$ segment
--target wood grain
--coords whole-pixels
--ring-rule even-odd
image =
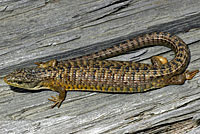
[[[32,66],[35,61],[46,61],[52,59],[62,60],[87,54],[106,48],[132,38],[146,33],[163,31],[178,35],[188,44],[192,55],[191,62],[188,69],[193,70],[200,68],[200,2],[199,0],[177,0],[173,1],[159,0],[150,1],[146,0],[108,0],[104,1],[86,0],[85,1],[79,0],[70,1],[60,0],[25,0],[21,1],[9,0],[0,1],[0,104],[0,132],[5,133],[83,133],[145,133],[149,134],[164,133],[195,134],[199,132],[200,92],[200,73],[193,79],[188,81],[183,85],[174,85],[144,93],[130,94],[111,94],[91,92],[68,92],[66,99],[60,109],[50,109],[51,103],[46,99],[53,95],[58,94],[50,91],[35,92],[21,91],[18,89],[12,89],[2,81],[2,77],[17,68]],[[166,57],[170,60],[174,55],[168,48],[162,47],[153,47],[143,49],[121,56],[112,58],[116,60],[131,60],[149,63],[149,58],[154,55],[161,55]]]

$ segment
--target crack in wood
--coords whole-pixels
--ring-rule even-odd
[[[187,119],[178,121],[177,121],[170,123],[168,123],[157,126],[146,129],[145,129],[131,133],[132,134],[145,134],[143,133],[148,134],[170,134],[168,133],[176,134],[174,133],[179,134],[185,134],[186,130],[187,131],[193,130],[192,129],[197,127],[197,124],[190,118]]]

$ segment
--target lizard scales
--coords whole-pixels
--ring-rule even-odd
[[[53,107],[57,105],[60,106],[62,102],[65,98],[66,90],[80,90],[89,91],[112,92],[120,92],[125,93],[138,92],[142,92],[150,89],[159,88],[169,85],[176,84],[183,84],[186,79],[192,79],[198,71],[198,70],[190,72],[185,70],[189,63],[190,57],[190,53],[188,48],[186,44],[177,36],[166,33],[157,33],[147,34],[143,36],[135,38],[126,42],[89,55],[79,57],[64,61],[59,61],[53,60],[43,63],[36,63],[38,66],[34,68],[26,68],[15,71],[4,78],[5,82],[12,86],[33,90],[37,90],[45,88],[55,91],[59,92],[59,97],[53,97],[49,100],[56,102]],[[156,56],[152,58],[152,65],[148,64],[131,62],[132,61],[115,61],[105,60],[105,59],[126,53],[126,52],[145,47],[153,45],[159,45],[168,47],[172,49],[175,53],[175,57],[169,62],[160,56]]]

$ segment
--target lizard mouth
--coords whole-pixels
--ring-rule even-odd
[[[13,80],[10,78],[9,79],[9,75],[4,77],[4,82],[11,86],[25,89],[36,90],[34,89],[38,88],[40,82],[38,81],[29,81],[25,82],[21,81]]]

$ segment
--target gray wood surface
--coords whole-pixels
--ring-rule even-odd
[[[90,92],[68,92],[66,99],[61,107],[52,109],[50,107],[52,103],[47,100],[51,95],[56,95],[57,93],[51,91],[33,92],[16,92],[16,89],[11,89],[2,79],[5,75],[17,68],[32,66],[35,61],[46,61],[52,59],[62,60],[83,55],[106,48],[123,41],[143,34],[158,31],[168,32],[179,35],[188,45],[191,51],[192,58],[188,70],[200,69],[200,0],[108,0],[101,1],[93,0],[6,0],[0,1],[0,106],[0,133],[14,133],[18,134],[35,133],[63,134],[68,133],[92,134],[97,133],[115,133],[119,134],[124,133],[154,134],[161,133],[195,134],[200,133],[199,123],[200,115],[200,74],[198,73],[195,78],[187,82],[183,85],[176,85],[170,86],[144,93],[130,94],[114,94]],[[131,60],[149,63],[149,58],[154,55],[161,55],[166,57],[170,60],[175,55],[170,50],[164,47],[152,47],[134,51],[133,53],[113,58],[117,60]]]

